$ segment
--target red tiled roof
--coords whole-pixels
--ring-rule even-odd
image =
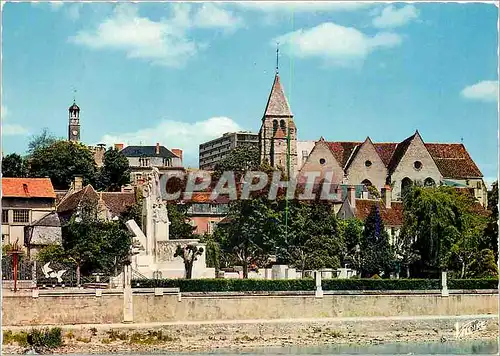
[[[363,144],[360,142],[326,142],[328,145],[334,156],[343,169],[346,164],[353,151],[357,146]]]
[[[30,198],[56,198],[56,194],[50,179],[48,178],[2,178],[2,196],[5,197]]]
[[[266,107],[264,115],[265,116],[291,117],[292,115],[291,111],[282,86],[280,82],[279,74],[276,74],[275,78],[268,101]]]
[[[402,226],[403,222],[403,202],[391,202],[391,209],[386,209],[384,203],[380,200],[356,199],[356,211],[355,213],[356,217],[364,221],[370,213],[372,208],[375,204],[379,204],[379,209],[380,215],[385,226]]]
[[[376,150],[384,164],[388,166],[391,159],[396,148],[397,144],[398,143],[375,143],[374,145]]]
[[[424,144],[436,164],[440,172],[444,178],[470,178],[483,177],[481,172],[470,156],[463,144],[429,143]],[[385,143],[374,143],[374,146],[381,159],[388,168],[390,173],[394,170],[406,152],[412,140],[417,133],[398,143],[387,142]],[[350,157],[353,159],[357,152],[356,148],[360,146],[363,142],[326,142],[330,148],[334,156],[342,167],[345,167]]]
[[[134,192],[101,192],[101,196],[106,206],[109,210],[113,216],[118,216],[125,212],[128,208],[136,203],[136,197]]]
[[[444,178],[461,178],[482,177],[483,175],[468,153],[464,145],[462,144],[451,144],[427,143],[425,145],[435,162]]]
[[[204,203],[221,204],[225,204],[229,203],[231,197],[227,194],[217,194],[213,200],[211,196],[212,192],[193,192],[191,198],[192,199],[183,199],[184,202],[195,203]]]

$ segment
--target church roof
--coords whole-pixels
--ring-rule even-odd
[[[280,82],[280,78],[278,74],[276,74],[272,88],[269,96],[264,115],[264,117],[268,116],[287,117],[292,117],[293,115],[291,111],[286,97],[282,86]]]
[[[74,103],[69,107],[69,111],[74,111],[72,110],[80,111],[80,109],[76,103]]]
[[[448,178],[460,179],[465,178],[474,178],[483,177],[481,172],[470,156],[463,144],[435,143],[424,143],[424,144],[443,177]],[[406,152],[411,141],[417,134],[416,133],[399,143],[391,142],[377,143],[373,143],[374,146],[381,159],[390,172],[395,169]],[[354,159],[358,147],[364,142],[357,142],[349,141],[347,142],[326,142],[340,165],[345,168],[347,161]]]

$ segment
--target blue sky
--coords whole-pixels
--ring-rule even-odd
[[[280,41],[280,75],[295,118],[300,140],[314,140],[322,136],[331,141],[362,140],[369,135],[374,142],[401,141],[418,130],[426,142],[463,142],[488,181],[497,176],[497,107],[498,87],[497,28],[498,8],[491,4],[444,4],[284,3],[115,4],[107,3],[8,3],[3,6],[2,146],[5,153],[25,151],[29,137],[46,127],[56,135],[66,138],[68,113],[76,89],[76,101],[81,109],[82,141],[86,143],[162,144],[170,148],[183,148],[187,165],[196,166],[198,144],[226,132],[241,129],[258,131],[274,74],[276,41]]]

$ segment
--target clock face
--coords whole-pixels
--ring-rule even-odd
[[[74,130],[73,129],[72,133],[75,137],[78,133],[78,131]]]

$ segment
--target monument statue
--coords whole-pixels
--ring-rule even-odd
[[[136,240],[142,248],[137,255],[133,257],[132,267],[147,278],[153,278],[154,275],[160,273],[165,278],[183,278],[185,274],[184,264],[182,258],[174,256],[177,245],[184,245],[189,244],[202,246],[204,251],[206,250],[204,245],[199,243],[198,239],[169,240],[169,228],[170,224],[168,213],[167,205],[162,196],[161,183],[161,174],[157,167],[153,167],[143,187],[143,209],[144,225],[142,231],[134,220],[127,221],[126,225],[129,231],[133,233]],[[205,252],[195,263],[193,270],[193,278],[215,278],[215,270],[212,268],[206,268],[205,259]]]

